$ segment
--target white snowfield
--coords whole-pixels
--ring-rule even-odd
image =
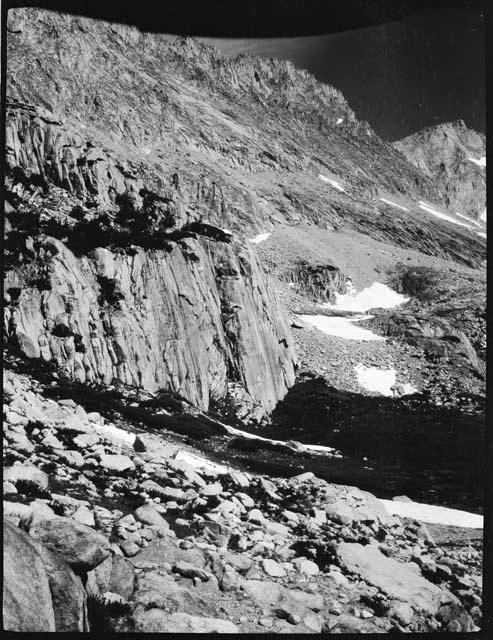
[[[365,312],[374,308],[393,308],[407,302],[408,298],[394,291],[386,285],[375,281],[373,284],[358,292],[350,285],[349,287],[350,291],[346,294],[335,294],[336,300],[335,304],[326,303],[322,305],[324,308],[358,312]]]
[[[336,124],[338,125],[342,123],[343,122],[343,118],[341,116],[339,119],[338,117]]]
[[[487,211],[486,206],[480,217],[480,221],[481,220],[485,222],[487,221]]]
[[[468,161],[469,160],[481,167],[486,167],[486,156],[483,156],[479,158],[479,159],[471,157],[468,157]]]
[[[285,441],[271,439],[253,434],[231,427],[227,425],[223,425],[231,435],[236,435],[251,439],[277,444],[286,445]],[[303,449],[320,453],[330,453],[332,457],[342,457],[342,455],[333,448],[331,447],[319,445],[315,445],[299,443]]]
[[[476,231],[477,235],[486,239],[487,238],[487,234],[484,232]]]
[[[400,209],[404,211],[409,212],[409,209],[406,207],[383,197],[379,197],[380,201]]]
[[[333,179],[327,177],[319,173],[318,177],[323,181],[329,184],[333,187],[342,192],[346,191],[345,190],[343,186],[337,181]]]
[[[384,337],[376,334],[369,330],[355,325],[358,322],[373,317],[369,315],[350,318],[328,316],[322,315],[299,315],[300,319],[307,324],[312,326],[325,333],[332,336],[348,339],[366,341],[385,341]]]
[[[265,241],[266,240],[270,237],[271,233],[262,233],[248,240],[252,243],[257,244],[258,244]]]
[[[388,369],[380,369],[376,367],[368,367],[362,364],[359,364],[354,367],[356,373],[358,384],[368,391],[382,394],[389,397],[394,395],[393,388],[396,384],[396,371],[394,368]],[[418,390],[409,383],[405,383],[400,386],[400,396],[416,393]]]
[[[483,516],[459,510],[438,506],[415,502],[400,502],[392,500],[381,499],[380,501],[390,514],[414,519],[426,523],[439,524],[460,527],[479,529],[483,529]]]
[[[450,216],[439,211],[431,205],[423,201],[419,201],[419,207],[424,210],[433,215],[439,218],[452,223],[456,225],[464,227],[469,229],[473,229],[473,226],[469,225],[470,224],[463,223]]]

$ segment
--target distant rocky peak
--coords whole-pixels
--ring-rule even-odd
[[[464,215],[480,218],[486,203],[486,177],[485,173],[486,153],[486,138],[483,134],[467,127],[463,119],[453,121],[426,128],[393,144],[413,164],[427,175],[435,179],[442,196],[447,206]]]

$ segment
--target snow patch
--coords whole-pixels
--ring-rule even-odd
[[[471,157],[466,158],[471,161],[481,167],[486,167],[486,156],[482,156],[482,157],[478,159]]]
[[[276,440],[267,438],[231,427],[227,425],[224,425],[226,429],[230,434],[244,437],[248,439],[258,440],[260,441],[283,445],[287,445],[287,441]],[[302,449],[316,452],[329,454],[333,457],[343,457],[334,448],[326,446],[299,443]]]
[[[476,231],[477,235],[481,237],[486,239],[487,238],[487,234],[484,232]]]
[[[380,501],[390,514],[413,519],[426,523],[440,524],[444,525],[461,527],[483,529],[483,516],[459,510],[438,506],[414,502],[401,502],[390,500],[381,499]]]
[[[317,176],[323,181],[329,184],[338,190],[342,192],[346,191],[345,190],[343,186],[338,182],[321,174]]]
[[[445,220],[459,226],[461,226],[472,230],[472,226],[461,222],[448,215],[441,212],[436,209],[431,205],[423,201],[419,201],[419,207],[424,210],[438,218]]]
[[[383,197],[380,197],[380,201],[381,201],[390,205],[398,208],[407,212],[409,212],[409,209],[390,200]]]
[[[226,234],[232,236],[233,234],[234,233],[230,230],[225,228],[220,229]]]
[[[385,341],[384,337],[378,335],[367,329],[356,326],[354,323],[364,320],[372,318],[372,316],[360,316],[356,318],[349,318],[320,315],[299,315],[301,320],[310,325],[329,335],[342,338],[349,339],[367,341]]]
[[[222,465],[213,462],[196,454],[187,451],[181,450],[174,456],[174,460],[185,462],[189,464],[196,469],[220,473],[227,473],[230,469]]]
[[[480,221],[481,220],[485,222],[487,221],[487,211],[486,206],[480,217]]]
[[[343,118],[341,116],[339,119],[338,117],[336,124],[339,125],[343,122]]]
[[[94,424],[94,429],[96,433],[106,438],[119,444],[125,444],[126,446],[133,447],[136,436],[135,435],[110,424],[108,425],[100,425]]]
[[[258,244],[268,239],[271,234],[272,233],[265,233],[257,235],[253,238],[249,239],[250,243]]]
[[[354,367],[359,385],[369,391],[379,393],[386,396],[394,396],[393,387],[397,387],[398,396],[410,395],[417,392],[417,389],[409,383],[399,384],[396,383],[396,371],[394,368],[388,369],[380,369],[376,367],[368,367],[362,364],[359,364]]]
[[[342,310],[346,311],[365,312],[373,308],[393,308],[407,302],[408,298],[394,291],[385,284],[374,282],[372,285],[358,292],[351,285],[349,293],[345,294],[335,294],[336,301],[335,304],[326,303],[322,305],[325,308]]]
[[[396,373],[395,369],[379,369],[375,367],[367,367],[361,364],[357,364],[354,368],[357,376],[358,384],[367,390],[372,392],[376,392],[386,396],[392,396],[393,394],[392,388],[396,382]]]

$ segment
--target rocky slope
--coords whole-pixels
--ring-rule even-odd
[[[396,416],[392,398],[369,397],[354,375],[354,365],[398,366],[398,381],[414,382],[438,404],[442,382],[453,388],[446,400],[457,404],[459,382],[468,409],[472,394],[481,405],[484,391],[484,227],[463,222],[449,207],[451,200],[433,172],[417,167],[356,117],[340,92],[285,62],[241,56],[233,61],[190,39],[171,40],[123,26],[31,9],[9,11],[6,138],[5,311],[6,362],[4,456],[4,501],[7,574],[4,616],[11,630],[105,631],[304,632],[474,630],[481,624],[480,539],[466,547],[435,544],[425,526],[391,516],[374,496],[347,485],[347,462],[331,445],[320,448],[319,434],[336,432],[342,414],[351,441],[353,421],[385,404],[383,415]],[[358,288],[384,281],[413,298],[404,308],[375,311],[372,328],[391,340],[369,343],[336,338],[300,324],[299,317],[347,291],[350,282]],[[343,397],[317,414],[325,394],[298,402],[305,377],[320,375]],[[275,441],[238,431],[253,423],[261,430],[276,429]],[[424,286],[413,271],[424,266],[441,277]],[[358,408],[348,419],[344,401]],[[32,610],[32,601],[40,601],[39,616]],[[368,466],[356,476],[368,480]],[[416,400],[427,410],[425,395]]]
[[[445,204],[453,210],[476,219],[485,219],[486,201],[486,140],[485,136],[467,127],[462,119],[451,123],[445,123],[425,129],[394,143],[395,147],[413,164],[434,181]]]
[[[4,586],[4,626],[11,631],[106,632],[258,632],[319,633],[413,631],[475,631],[481,623],[481,541],[473,534],[467,543],[437,544],[424,524],[389,515],[382,503],[370,494],[351,487],[329,484],[308,472],[285,480],[254,475],[205,459],[167,432],[143,433],[136,423],[118,418],[100,398],[107,418],[64,397],[56,401],[47,397],[52,383],[8,370],[4,379]],[[63,395],[57,378],[51,378]]]
[[[119,380],[151,389],[166,386],[206,409],[211,402],[232,398],[261,415],[273,409],[294,380],[295,357],[291,333],[273,290],[292,280],[308,301],[328,299],[358,275],[345,269],[346,257],[335,260],[329,251],[297,258],[297,264],[289,263],[289,247],[281,247],[278,261],[287,267],[267,281],[245,236],[269,229],[307,224],[343,235],[355,231],[390,246],[477,267],[483,264],[485,243],[476,230],[443,222],[420,209],[417,203],[440,198],[434,182],[356,118],[341,94],[287,63],[246,57],[229,60],[210,47],[185,39],[174,42],[127,27],[42,11],[22,9],[10,11],[7,129],[7,237],[8,259],[6,328],[9,340],[19,343],[29,357],[53,358],[79,380]],[[62,293],[52,291],[62,279]],[[349,254],[358,248],[350,242]]]

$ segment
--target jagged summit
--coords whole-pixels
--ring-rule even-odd
[[[482,215],[486,205],[486,177],[484,169],[486,161],[486,139],[484,135],[468,128],[463,119],[426,128],[393,144],[401,151],[407,159],[427,175],[435,180],[441,195],[448,207],[477,219]]]

